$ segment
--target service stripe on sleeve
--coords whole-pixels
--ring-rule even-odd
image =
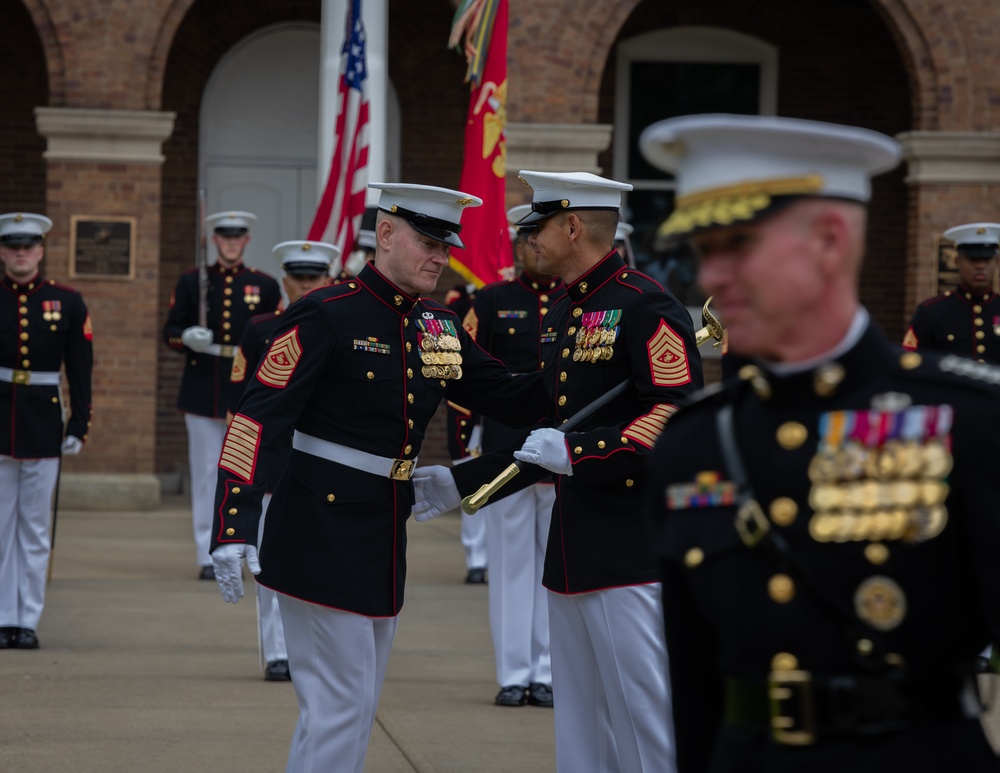
[[[256,373],[256,378],[265,385],[277,388],[284,388],[288,383],[302,354],[302,350],[297,333],[297,327],[273,341]]]
[[[677,410],[676,406],[668,404],[658,404],[647,414],[638,418],[627,427],[623,433],[625,437],[648,448],[653,448],[667,421]]]
[[[647,343],[653,384],[657,386],[679,386],[690,382],[691,378],[684,341],[662,318],[657,330]]]
[[[240,477],[246,483],[252,482],[260,441],[261,425],[241,414],[236,414],[227,430],[218,466]]]

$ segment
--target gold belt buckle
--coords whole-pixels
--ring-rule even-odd
[[[768,690],[770,709],[772,738],[779,744],[788,745],[810,745],[816,742],[816,730],[811,673],[799,670],[773,671],[768,676]]]
[[[402,459],[393,459],[392,466],[388,476],[390,479],[403,481],[410,480],[413,470],[414,460]]]
[[[12,373],[12,383],[19,385],[30,385],[31,377],[31,372],[27,370],[18,370],[14,369]]]

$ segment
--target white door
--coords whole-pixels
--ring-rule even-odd
[[[232,209],[252,212],[258,216],[245,257],[246,263],[278,277],[281,270],[271,252],[274,245],[283,241],[306,238],[317,203],[318,101],[320,54],[320,26],[297,23],[264,28],[239,42],[220,60],[207,84],[201,109],[201,180],[207,191],[207,213]]]

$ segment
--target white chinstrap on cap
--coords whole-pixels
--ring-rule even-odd
[[[582,172],[569,172],[557,173],[522,170],[518,175],[522,182],[531,187],[533,192],[530,212],[520,219],[515,225],[530,225],[561,211],[580,209],[620,210],[622,193],[632,190],[632,185]]]
[[[25,243],[41,241],[44,236],[51,228],[53,224],[52,220],[41,214],[15,212],[0,215],[0,243]]]
[[[380,191],[377,209],[401,218],[418,232],[431,238],[459,248],[465,247],[458,235],[461,229],[461,218],[465,208],[482,206],[483,201],[478,197],[456,190],[424,185],[380,182],[370,183],[368,187]]]
[[[341,255],[341,250],[335,245],[323,242],[303,240],[293,240],[280,243],[272,248],[272,253],[277,256],[283,270],[287,273],[301,273],[324,274],[331,272],[331,268]]]
[[[840,198],[866,203],[871,197],[870,177],[894,168],[901,159],[901,146],[889,136],[863,128],[782,117],[708,114],[672,118],[650,125],[640,136],[641,152],[652,165],[676,175],[676,209],[660,230],[661,235],[686,233],[699,228],[730,225],[735,222],[753,220],[772,206],[778,197],[805,196]]]

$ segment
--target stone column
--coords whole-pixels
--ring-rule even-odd
[[[64,460],[60,505],[68,508],[151,509],[159,506],[160,486],[154,472],[157,354],[160,347],[158,319],[162,142],[172,133],[175,113],[162,112],[76,109],[40,107],[35,109],[37,130],[47,141],[47,214],[55,223],[48,238],[43,268],[46,276],[67,283],[81,291],[90,311],[94,332],[93,417],[88,441],[81,455]],[[70,225],[73,215],[97,219],[114,216],[135,218],[134,276],[70,275]]]

